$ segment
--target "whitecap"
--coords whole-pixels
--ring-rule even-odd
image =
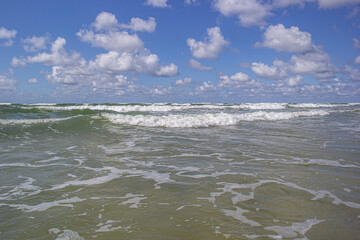
[[[184,114],[182,115],[172,114],[164,116],[142,115],[133,115],[113,114],[103,113],[102,116],[106,118],[111,122],[115,124],[119,124],[139,126],[150,127],[184,128],[201,127],[235,125],[242,121],[269,121],[286,120],[298,117],[320,116],[327,115],[328,112],[321,110],[311,110],[313,111],[290,112],[267,112],[261,111],[248,113],[238,114],[219,113],[213,114]]]
[[[36,124],[45,123],[49,123],[63,121],[71,119],[73,117],[68,117],[66,118],[58,118],[40,119],[0,119],[0,124],[5,125],[13,125],[18,124],[25,125]]]

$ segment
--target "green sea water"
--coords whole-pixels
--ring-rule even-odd
[[[0,104],[0,239],[197,239],[360,239],[360,104],[308,104],[260,103],[256,104],[40,104],[32,105]]]

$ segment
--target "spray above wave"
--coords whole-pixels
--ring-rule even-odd
[[[72,117],[68,117],[66,118],[58,118],[40,119],[0,119],[0,125],[29,125],[33,124],[50,123],[57,122],[72,119]]]
[[[139,115],[132,115],[110,114],[105,113],[101,115],[106,118],[111,122],[117,124],[151,127],[167,127],[172,128],[176,127],[181,128],[204,127],[215,126],[222,126],[235,125],[242,121],[267,121],[286,120],[303,116],[320,116],[327,115],[328,112],[321,110],[311,110],[313,111],[289,112],[267,112],[261,111],[248,113],[238,114],[219,113],[215,114],[191,114],[177,115],[173,114],[165,116]]]
[[[159,112],[178,111],[196,109],[214,109],[216,110],[233,109],[264,110],[278,110],[286,108],[286,103],[255,103],[233,104],[232,105],[226,104],[190,104],[185,104],[120,104],[112,105],[98,104],[100,105],[93,104],[71,105],[66,106],[48,105],[41,105],[41,104],[25,106],[22,108],[27,109],[34,109],[32,108],[45,109],[55,111],[87,110],[100,111],[128,112]]]

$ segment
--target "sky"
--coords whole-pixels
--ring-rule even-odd
[[[113,102],[117,103],[134,102],[214,102],[221,103],[262,102],[360,102],[360,0],[78,0],[74,1],[34,0],[0,0],[0,102],[19,103],[96,103]]]

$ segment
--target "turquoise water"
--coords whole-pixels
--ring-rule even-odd
[[[74,104],[0,105],[0,239],[207,239],[357,239],[360,235],[360,104],[307,104],[261,103],[257,104]]]

